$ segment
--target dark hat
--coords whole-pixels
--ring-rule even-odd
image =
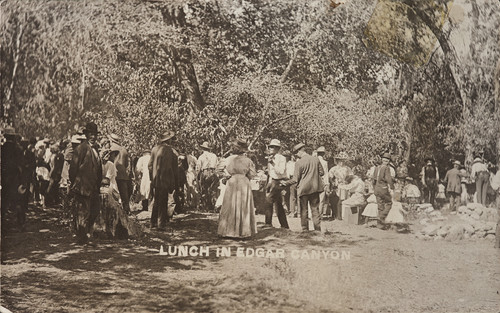
[[[6,135],[13,136],[17,135],[14,128],[10,126],[6,126],[3,130],[3,134]]]
[[[390,153],[384,153],[381,157],[382,159],[386,159],[390,161],[391,161],[391,157]]]
[[[232,151],[235,152],[244,152],[248,150],[248,146],[246,140],[241,139],[237,138],[239,139],[234,140],[231,145],[232,145]]]
[[[430,161],[434,162],[435,161],[433,157],[428,157],[423,160],[426,162]]]
[[[475,163],[483,163],[483,160],[479,157],[475,157],[473,161],[473,165]]]
[[[82,130],[86,133],[91,133],[96,134],[98,133],[98,129],[96,124],[94,122],[90,122],[88,123],[87,123],[84,130]]]
[[[174,137],[175,136],[175,132],[171,131],[165,131],[162,135],[160,139],[161,142],[164,142]]]
[[[304,147],[305,147],[305,144],[301,143],[299,143],[295,145],[292,150],[292,153],[295,153]]]

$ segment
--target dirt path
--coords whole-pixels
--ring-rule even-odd
[[[412,234],[405,234],[345,224],[338,221],[324,221],[322,233],[300,234],[300,219],[288,219],[292,230],[271,229],[261,230],[254,240],[242,241],[227,240],[216,237],[217,215],[197,213],[176,216],[167,232],[146,232],[141,239],[116,241],[97,239],[94,245],[78,246],[65,226],[60,223],[61,212],[56,209],[37,209],[30,212],[27,233],[8,231],[2,239],[1,304],[14,312],[312,312],[500,312],[500,250],[493,248],[493,242],[484,240],[451,242],[443,241],[421,241]],[[209,247],[209,256],[181,256],[159,255],[161,245],[165,251],[178,245],[193,247],[192,252],[200,247]],[[232,249],[232,257],[216,256],[217,248]],[[249,253],[257,253],[265,257],[236,256],[237,247]],[[263,221],[263,216],[258,216],[259,226]]]

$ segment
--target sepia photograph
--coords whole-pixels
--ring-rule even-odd
[[[500,313],[500,0],[0,0],[0,217],[0,313],[98,313],[235,312]]]

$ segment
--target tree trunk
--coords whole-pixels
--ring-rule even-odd
[[[496,124],[498,129],[496,134],[500,134],[500,57],[497,63],[495,77],[495,113],[494,118],[496,118]],[[497,152],[496,156],[497,160],[497,165],[500,170],[500,135],[498,135],[497,138],[497,145],[496,143]]]
[[[281,76],[281,82],[285,82],[288,78],[290,72],[295,62],[297,55],[298,52],[295,50],[293,50],[288,64],[285,70]]]
[[[23,24],[20,24],[18,33],[16,39],[15,48],[13,52],[13,56],[14,64],[11,78],[11,82],[9,88],[5,91],[6,98],[3,115],[8,118],[6,119],[12,122],[12,121],[9,115],[9,111],[12,105],[14,91],[17,71],[19,65],[20,51],[21,41],[24,29]]]

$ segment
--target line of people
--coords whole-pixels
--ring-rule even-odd
[[[47,139],[26,141],[9,128],[4,129],[6,141],[2,148],[2,207],[19,211],[19,223],[22,228],[30,198],[48,205],[57,204],[62,197],[64,206],[73,218],[73,225],[78,241],[83,243],[88,240],[97,217],[110,216],[105,222],[108,233],[115,237],[119,226],[127,233],[135,232],[128,218],[132,194],[136,194],[134,201],[141,202],[143,212],[147,210],[154,199],[150,224],[151,229],[164,230],[175,212],[180,213],[187,207],[215,212],[220,204],[219,235],[226,237],[248,237],[256,233],[255,210],[262,210],[265,216],[265,228],[272,227],[272,217],[275,211],[281,228],[289,228],[287,215],[293,218],[300,216],[302,229],[308,231],[308,219],[312,219],[314,230],[320,230],[321,218],[331,217],[341,219],[348,208],[365,205],[368,194],[375,194],[379,208],[376,213],[364,212],[365,217],[377,218],[379,228],[386,228],[384,221],[391,208],[395,188],[396,168],[389,153],[382,155],[379,165],[374,164],[366,174],[358,167],[351,169],[347,164],[349,157],[344,151],[335,156],[335,165],[329,168],[325,157],[326,149],[321,145],[310,156],[304,144],[298,144],[290,151],[283,151],[279,139],[272,139],[267,146],[265,168],[256,171],[255,151],[249,151],[244,141],[240,140],[231,143],[232,156],[224,159],[217,156],[206,141],[199,146],[201,153],[197,159],[191,154],[179,154],[173,146],[174,132],[166,131],[152,150],[144,150],[134,163],[116,134],[101,136],[95,123],[90,122],[68,140],[56,142]],[[430,157],[421,171],[421,181],[424,188],[424,197],[433,203],[440,173]],[[459,170],[460,164],[455,161],[455,169],[450,170],[445,178],[452,208],[455,206],[464,174]],[[485,165],[477,157],[472,167],[472,175],[478,183],[485,181]],[[419,188],[408,181],[403,189],[407,199],[420,198]],[[266,198],[261,202],[258,198],[258,190],[262,190]],[[484,188],[478,187],[478,199],[482,199]]]

